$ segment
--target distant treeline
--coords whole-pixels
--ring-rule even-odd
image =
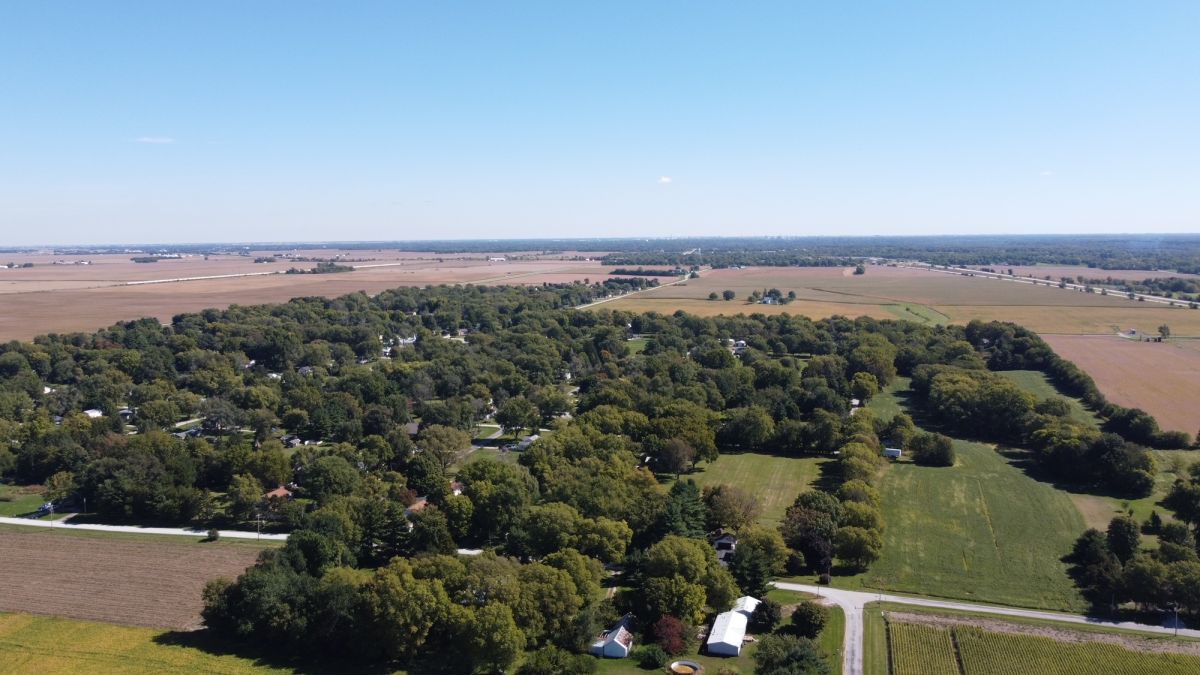
[[[635,268],[622,268],[613,269],[609,274],[614,275],[660,276],[667,277],[678,276],[684,272],[676,269],[646,269],[641,267]]]
[[[918,260],[940,265],[1031,265],[1035,263],[1084,266],[1100,269],[1174,270],[1185,273],[1200,273],[1200,235],[1033,235],[833,237],[694,237],[674,239],[631,239],[613,238],[358,242],[285,243],[160,245],[143,245],[141,249],[182,253],[241,253],[251,250],[317,249],[380,250],[384,248],[433,253],[537,252],[558,255],[567,251],[605,252],[604,262],[615,265],[784,265],[820,266],[853,264],[857,260],[873,257]],[[79,247],[55,249],[56,256],[126,252],[126,247]]]
[[[1195,294],[1200,293],[1200,283],[1196,280],[1177,277],[1163,277],[1147,278],[1140,281],[1132,281],[1124,279],[1110,277],[1100,278],[1096,277],[1088,278],[1081,275],[1069,281],[1087,285],[1114,287],[1126,292],[1173,297],[1177,294]]]
[[[316,267],[306,270],[295,268],[290,268],[285,272],[288,274],[325,274],[353,272],[355,268],[351,266],[339,265],[335,263],[321,262]]]

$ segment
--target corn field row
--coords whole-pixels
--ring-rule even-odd
[[[1010,675],[1014,673],[1034,673],[1046,675],[1194,675],[1200,672],[1200,657],[1187,655],[1138,652],[1117,645],[1101,643],[1069,643],[1043,637],[992,632],[968,626],[943,627],[918,624],[888,623],[887,632],[892,675]]]

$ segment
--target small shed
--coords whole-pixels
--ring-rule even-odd
[[[899,459],[902,455],[902,450],[899,448],[884,448],[883,455],[888,458],[895,459]]]
[[[103,416],[102,410],[97,409],[88,409],[83,411],[83,414],[87,416],[88,418],[95,419]]]
[[[633,647],[634,637],[630,629],[632,622],[632,614],[625,614],[612,628],[601,635],[591,646],[589,652],[594,655],[606,658],[624,658],[628,656]]]

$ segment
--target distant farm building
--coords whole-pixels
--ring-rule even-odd
[[[721,656],[739,656],[742,648],[750,616],[761,601],[749,596],[743,596],[736,600],[732,609],[717,615],[707,640],[706,647],[709,654]]]
[[[898,448],[884,448],[883,455],[888,458],[895,459],[901,458],[902,454],[902,450]]]

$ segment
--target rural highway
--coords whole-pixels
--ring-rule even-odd
[[[861,675],[864,671],[863,663],[864,643],[864,605],[873,602],[885,602],[938,609],[962,611],[1096,626],[1167,635],[1176,634],[1192,638],[1200,638],[1200,630],[1187,629],[1130,622],[1109,621],[1073,614],[914,597],[844,590],[820,586],[780,582],[774,582],[774,587],[782,590],[795,591],[818,595],[841,608],[846,616],[843,652],[843,675]]]
[[[915,263],[909,265],[914,268],[954,275],[972,275],[980,277],[1012,282],[1045,286],[1060,287],[1058,281],[1048,280],[1030,276],[1010,276],[1006,274],[987,272],[973,269],[943,268],[926,263]],[[1129,293],[1109,289],[1108,296],[1120,299],[1128,299],[1135,302],[1140,301],[1156,303],[1170,306],[1187,307],[1187,301],[1146,294],[1134,293],[1133,298],[1129,298]],[[1063,283],[1064,289],[1080,292],[1086,292],[1086,286],[1074,283]]]

